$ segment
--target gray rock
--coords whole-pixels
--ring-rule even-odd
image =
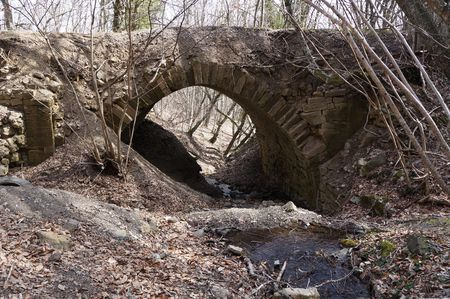
[[[244,250],[244,249],[240,247],[232,245],[228,245],[227,249],[228,251],[229,252],[235,255],[241,256],[242,254],[243,256]]]
[[[45,77],[43,73],[36,71],[32,73],[32,76],[38,79],[44,79]]]
[[[24,179],[19,178],[14,176],[3,176],[5,177],[0,177],[0,186],[20,186],[29,185],[32,184],[28,181]]]
[[[179,219],[176,217],[172,216],[168,216],[164,219],[168,222],[166,223],[175,223],[179,222]]]
[[[193,233],[194,236],[199,237],[203,237],[205,234],[205,230],[206,229],[203,228],[199,229],[194,232]]]
[[[319,299],[320,295],[317,289],[315,288],[285,288],[275,293],[273,297],[275,299]]]
[[[140,230],[142,233],[146,234],[150,233],[155,232],[158,230],[158,227],[156,223],[150,220],[148,221],[141,221]]]
[[[6,176],[8,174],[9,170],[9,166],[7,165],[0,164],[0,177]]]
[[[429,246],[427,238],[424,237],[420,235],[414,234],[415,235],[410,235],[407,239],[407,247],[409,251],[413,254],[422,255],[430,251],[430,246]]]
[[[13,135],[14,133],[14,131],[10,126],[6,125],[1,128],[1,132],[2,136],[7,137],[9,137]]]
[[[130,236],[129,235],[126,230],[120,229],[112,229],[110,232],[113,237],[120,240],[124,240],[129,239]]]
[[[232,294],[226,289],[222,287],[217,285],[213,285],[210,290],[212,295],[212,298],[221,299],[225,299],[232,298]]]
[[[46,243],[53,247],[57,249],[65,250],[69,249],[71,244],[70,237],[65,235],[54,233],[56,232],[48,231],[37,231],[36,234],[42,242]]]
[[[290,201],[284,205],[283,208],[285,211],[289,213],[289,212],[293,212],[297,210],[297,208],[295,204],[291,201]]]
[[[9,151],[8,147],[4,146],[0,146],[0,158],[5,157],[7,157],[10,153],[10,149]]]
[[[71,232],[73,232],[79,228],[80,224],[80,222],[74,219],[70,218],[71,219],[68,219],[66,223],[63,225],[65,229],[66,229]]]

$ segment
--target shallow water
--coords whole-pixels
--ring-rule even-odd
[[[290,231],[278,229],[279,230],[258,230],[239,232],[229,237],[233,245],[241,246],[246,249],[252,262],[256,264],[265,262],[271,271],[275,271],[273,276],[277,276],[279,269],[274,269],[274,263],[277,259],[281,265],[287,260],[287,266],[282,281],[288,282],[293,287],[311,287],[332,279],[338,279],[345,276],[350,272],[349,259],[346,249],[341,248],[336,237],[328,234],[305,231]],[[357,298],[370,298],[367,282],[363,282],[354,275],[350,275],[347,279],[336,283],[330,283],[318,288],[321,298],[334,298],[338,299]]]

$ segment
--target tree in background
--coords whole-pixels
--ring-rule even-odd
[[[150,28],[152,23],[156,20],[158,13],[160,10],[161,4],[159,1],[145,0],[114,0],[113,11],[112,30],[116,32],[130,28],[131,30],[146,29]]]
[[[5,26],[7,30],[12,30],[13,26],[13,16],[11,10],[10,3],[9,5],[9,0],[1,0],[2,2],[4,13]]]

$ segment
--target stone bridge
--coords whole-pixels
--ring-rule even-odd
[[[97,73],[100,95],[104,98],[110,126],[117,130],[122,120],[125,129],[137,118],[137,124],[147,115],[156,102],[173,92],[191,86],[204,86],[219,91],[237,102],[247,113],[255,124],[257,137],[261,148],[264,171],[284,188],[286,193],[298,203],[313,209],[327,209],[335,204],[337,193],[322,178],[328,161],[341,149],[352,134],[363,126],[367,113],[367,101],[340,77],[329,71],[331,67],[339,69],[345,78],[351,80],[352,71],[356,69],[350,52],[341,36],[334,31],[316,31],[307,33],[304,37],[293,30],[260,30],[256,29],[207,27],[186,29],[168,29],[151,40],[145,32],[133,33],[135,67],[130,74],[125,73],[127,62],[127,36],[118,34],[99,35],[94,38],[95,66],[100,69]],[[71,80],[76,83],[85,80],[78,88],[84,94],[83,99],[88,107],[93,94],[89,71],[89,37],[75,34],[50,35],[51,44],[60,52],[65,54],[60,57],[67,68]],[[27,138],[31,143],[23,149],[39,156],[29,160],[36,164],[53,152],[57,133],[56,119],[50,117],[46,126],[25,113]],[[22,83],[31,94],[44,89],[51,93],[46,95],[65,106],[68,99],[61,98],[62,92],[48,87],[64,80],[47,52],[46,56],[53,65],[40,66],[39,62],[23,67],[22,74],[29,74],[38,67],[46,70],[43,76],[37,75],[30,79],[33,85]],[[23,50],[30,46],[21,44],[20,38],[12,34],[0,39],[0,47],[13,49],[12,44],[20,44]],[[6,96],[5,88],[0,86],[0,105],[11,106],[14,95]],[[126,93],[129,75],[135,79],[135,95],[131,100]],[[18,109],[26,112],[30,106],[23,100],[17,105]],[[308,41],[314,41],[323,56],[315,54],[314,46]],[[38,44],[38,37],[29,34],[27,38]],[[37,123],[43,129],[35,133]],[[49,109],[49,115],[60,115]],[[41,115],[45,107],[37,110]],[[34,97],[25,97],[29,102]],[[34,81],[42,81],[40,86]]]

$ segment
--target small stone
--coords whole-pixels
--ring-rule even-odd
[[[129,236],[126,230],[120,229],[113,229],[111,232],[111,234],[114,238],[122,240],[128,239],[129,237]]]
[[[0,158],[2,158],[7,157],[10,153],[10,149],[9,151],[8,147],[4,146],[0,146]]]
[[[296,211],[297,209],[296,205],[291,201],[290,201],[283,206],[284,211],[288,212],[288,213]]]
[[[429,247],[428,241],[425,237],[418,235],[414,234],[416,235],[412,235],[408,236],[407,241],[407,247],[409,251],[413,254],[422,255],[426,253],[430,250],[430,245]]]
[[[210,290],[213,297],[211,298],[221,299],[225,299],[232,298],[231,292],[222,287],[217,285],[213,285]]]
[[[141,233],[147,234],[149,233],[156,232],[158,229],[158,227],[156,223],[152,221],[141,221],[140,229]]]
[[[275,293],[273,297],[275,299],[319,299],[320,295],[317,289],[318,288],[285,288]]]
[[[194,236],[197,237],[203,237],[205,234],[205,230],[206,229],[203,228],[199,229],[194,232],[193,233]]]
[[[235,255],[242,256],[244,252],[243,248],[236,246],[232,245],[228,245],[227,249],[228,251],[229,252]]]
[[[357,196],[353,196],[350,200],[350,202],[356,204],[360,204],[361,200],[361,198]]]
[[[0,164],[0,177],[5,176],[8,174],[9,170],[9,166],[7,165]]]
[[[21,160],[20,155],[18,152],[14,152],[16,153],[12,153],[10,156],[10,162],[19,162]]]
[[[48,231],[37,231],[39,232],[35,232],[42,242],[46,243],[53,247],[58,249],[65,250],[69,249],[71,244],[70,237],[65,235],[54,233],[56,232]]]
[[[37,72],[33,72],[32,75],[34,78],[40,79],[44,79],[45,77],[43,73],[39,72],[35,71]]]
[[[66,287],[64,285],[60,284],[57,285],[59,286],[57,286],[59,290],[64,291],[65,291]]]
[[[168,216],[164,219],[168,222],[166,223],[175,223],[179,222],[178,218],[177,218],[173,216]]]
[[[69,218],[65,224],[63,225],[65,229],[66,229],[71,232],[73,232],[79,228],[80,224],[80,222],[74,219],[70,218]]]
[[[8,120],[8,121],[13,128],[18,129],[22,129],[23,131],[24,126],[24,122],[22,114],[13,111],[9,113]]]
[[[8,138],[7,140],[6,138],[7,144],[7,146],[11,153],[17,152],[19,149],[19,148],[16,143],[14,138]]]
[[[48,261],[51,262],[60,262],[62,258],[62,256],[61,252],[57,251],[53,253],[49,256]]]
[[[350,239],[341,239],[339,242],[343,247],[350,248],[358,246],[358,242],[356,240]]]

